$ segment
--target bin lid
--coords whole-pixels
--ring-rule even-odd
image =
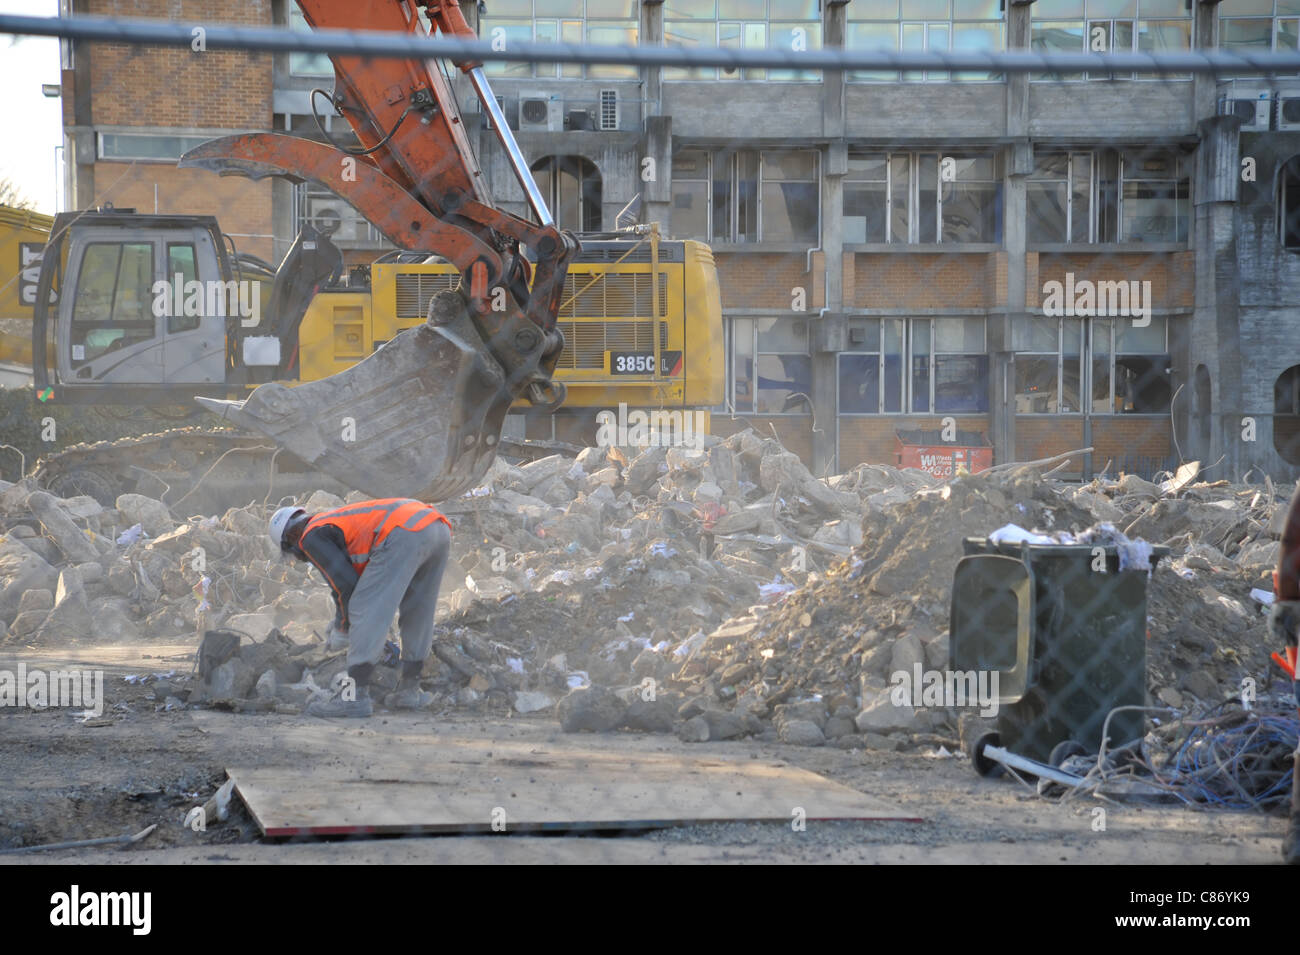
[[[987,537],[964,537],[963,542],[964,552],[968,554],[995,553],[1018,558],[1022,552],[1022,546],[1027,547],[1032,554],[1038,556],[1077,556],[1091,553],[1095,547],[1103,547],[1108,556],[1118,555],[1118,546],[1114,544],[1079,543],[1073,544],[1040,544],[1005,541],[991,543]],[[1171,554],[1171,549],[1165,545],[1151,545],[1151,554],[1154,562]]]

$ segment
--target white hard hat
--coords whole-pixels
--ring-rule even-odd
[[[284,531],[295,516],[306,513],[305,509],[292,506],[285,506],[276,510],[270,520],[269,527],[269,537],[278,549],[283,546]]]

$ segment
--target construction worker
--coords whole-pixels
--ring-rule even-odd
[[[1286,648],[1286,661],[1294,681],[1297,658],[1297,634],[1300,630],[1300,487],[1298,487],[1289,508],[1279,550],[1279,561],[1274,582],[1275,598],[1270,617],[1271,627],[1275,636],[1283,641]],[[1288,824],[1283,843],[1283,857],[1288,864],[1300,864],[1300,749],[1293,758],[1292,801]],[[1300,682],[1292,682],[1297,705],[1300,709]]]
[[[433,695],[421,690],[417,681],[432,647],[436,602],[450,547],[450,522],[433,507],[412,499],[394,498],[363,501],[311,515],[301,508],[281,507],[270,519],[270,536],[284,554],[312,564],[322,573],[331,588],[337,611],[333,629],[347,636],[347,674],[351,678],[332,699],[309,704],[307,714],[328,717],[367,717],[374,711],[368,683],[383,651],[389,626],[397,614],[401,639],[401,673],[397,690],[384,700],[393,709],[420,709],[432,704]]]

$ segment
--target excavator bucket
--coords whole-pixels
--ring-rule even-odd
[[[196,401],[240,427],[260,431],[308,464],[354,488],[376,497],[409,497],[436,503],[459,495],[477,485],[491,465],[515,388],[482,339],[463,309],[450,321],[405,330],[358,364],[331,377],[290,387],[277,382],[262,384],[241,402],[198,397]]]

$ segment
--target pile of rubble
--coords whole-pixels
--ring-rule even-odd
[[[885,700],[891,672],[947,665],[948,593],[963,536],[984,536],[1008,523],[1043,531],[1079,531],[1100,522],[1174,550],[1149,581],[1151,697],[1176,708],[1223,699],[1247,676],[1260,680],[1268,673],[1269,637],[1254,589],[1268,590],[1277,547],[1266,532],[1288,493],[1266,487],[1183,481],[1158,486],[1132,476],[1072,486],[1025,468],[962,475],[948,484],[917,470],[868,465],[819,481],[778,441],[746,431],[723,440],[705,435],[702,447],[588,448],[575,458],[557,455],[519,466],[498,459],[481,488],[441,506],[453,523],[453,554],[443,581],[436,648],[423,674],[439,705],[553,713],[566,729],[672,731],[690,741],[756,735],[798,743],[893,748],[955,739],[957,712],[894,706]],[[273,501],[182,520],[157,500],[127,493],[106,509],[87,497],[61,499],[21,482],[0,487],[0,640],[22,644],[191,639],[212,630],[200,679],[155,688],[160,706],[199,703],[292,711],[328,688],[346,661],[320,639],[334,611],[323,581],[305,565],[282,562],[264,530]],[[302,504],[316,511],[342,502],[319,491]],[[380,685],[397,671],[380,666]]]

